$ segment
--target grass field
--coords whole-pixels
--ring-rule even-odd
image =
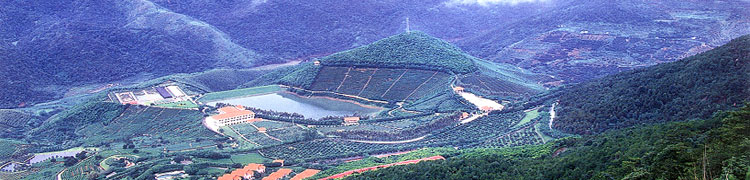
[[[162,104],[156,105],[157,107],[176,108],[186,108],[184,109],[198,108],[198,105],[190,101],[178,101],[180,102],[175,102]]]
[[[512,128],[516,128],[521,126],[525,124],[538,117],[539,115],[539,111],[537,110],[533,110],[526,113],[524,117],[519,123],[515,124]]]
[[[253,95],[268,93],[279,91],[283,90],[280,86],[276,85],[270,85],[266,86],[263,86],[247,88],[216,92],[207,93],[197,100],[204,103],[209,102],[221,100],[234,98]]]
[[[247,154],[241,154],[231,155],[231,158],[232,162],[237,163],[243,164],[254,163],[263,163],[270,160],[264,157],[259,154],[255,153],[249,153]]]

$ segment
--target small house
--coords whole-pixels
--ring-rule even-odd
[[[454,88],[453,86],[453,90],[456,92],[463,92],[465,89],[463,87],[459,86],[455,86]]]
[[[358,122],[360,119],[360,117],[353,116],[355,117],[344,117],[344,125],[354,125],[358,124]]]

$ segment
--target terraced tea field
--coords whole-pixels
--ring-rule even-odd
[[[472,74],[461,78],[457,85],[461,86],[472,91],[483,95],[496,96],[526,96],[537,93],[539,91],[523,86],[523,85],[511,82],[481,74]]]
[[[214,133],[202,126],[201,121],[203,114],[196,110],[174,109],[170,109],[140,106],[128,106],[121,115],[110,122],[99,123],[90,125],[78,131],[86,137],[94,137],[86,140],[86,142],[91,144],[112,142],[118,140],[139,137],[144,137],[148,139],[153,139],[156,145],[177,143],[184,141],[193,140],[198,137],[212,137]]]
[[[261,146],[277,145],[286,142],[290,142],[304,139],[307,134],[312,131],[291,123],[274,121],[259,121],[255,122],[232,125],[231,128],[238,133],[236,136],[243,136],[241,137],[235,137],[246,139],[252,143]]]
[[[317,91],[327,91],[358,96],[370,99],[383,100],[392,102],[405,101],[412,101],[418,99],[427,95],[434,91],[444,89],[449,87],[450,77],[447,73],[432,71],[412,69],[367,68],[343,67],[322,67],[310,89]]]

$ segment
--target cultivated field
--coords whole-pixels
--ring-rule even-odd
[[[204,103],[221,100],[255,95],[269,93],[283,90],[277,85],[270,85],[268,86],[264,86],[247,88],[216,92],[206,93],[196,100]]]
[[[121,115],[110,122],[106,122],[89,125],[78,132],[86,137],[92,137],[85,140],[87,144],[109,143],[124,139],[138,139],[140,146],[159,146],[173,144],[179,144],[187,141],[191,141],[199,137],[212,137],[214,133],[210,131],[201,124],[201,120],[204,116],[199,111],[182,109],[171,109],[140,106],[129,106]]]
[[[341,67],[323,67],[309,89],[313,90],[334,92],[358,96],[370,99],[383,100],[392,102],[405,101],[412,101],[418,99],[438,90],[444,89],[449,87],[450,77],[447,73],[432,71],[412,69],[367,68]]]

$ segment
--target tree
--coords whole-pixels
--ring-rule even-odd
[[[87,179],[92,180],[98,179],[99,175],[98,173],[91,173],[87,175]]]
[[[77,159],[73,157],[65,157],[65,160],[64,165],[67,166],[72,166],[76,164],[77,162],[78,164],[78,159]]]
[[[75,155],[75,159],[76,157],[77,159],[82,160],[86,158],[87,157],[87,153],[86,151],[82,151],[78,153]]]

